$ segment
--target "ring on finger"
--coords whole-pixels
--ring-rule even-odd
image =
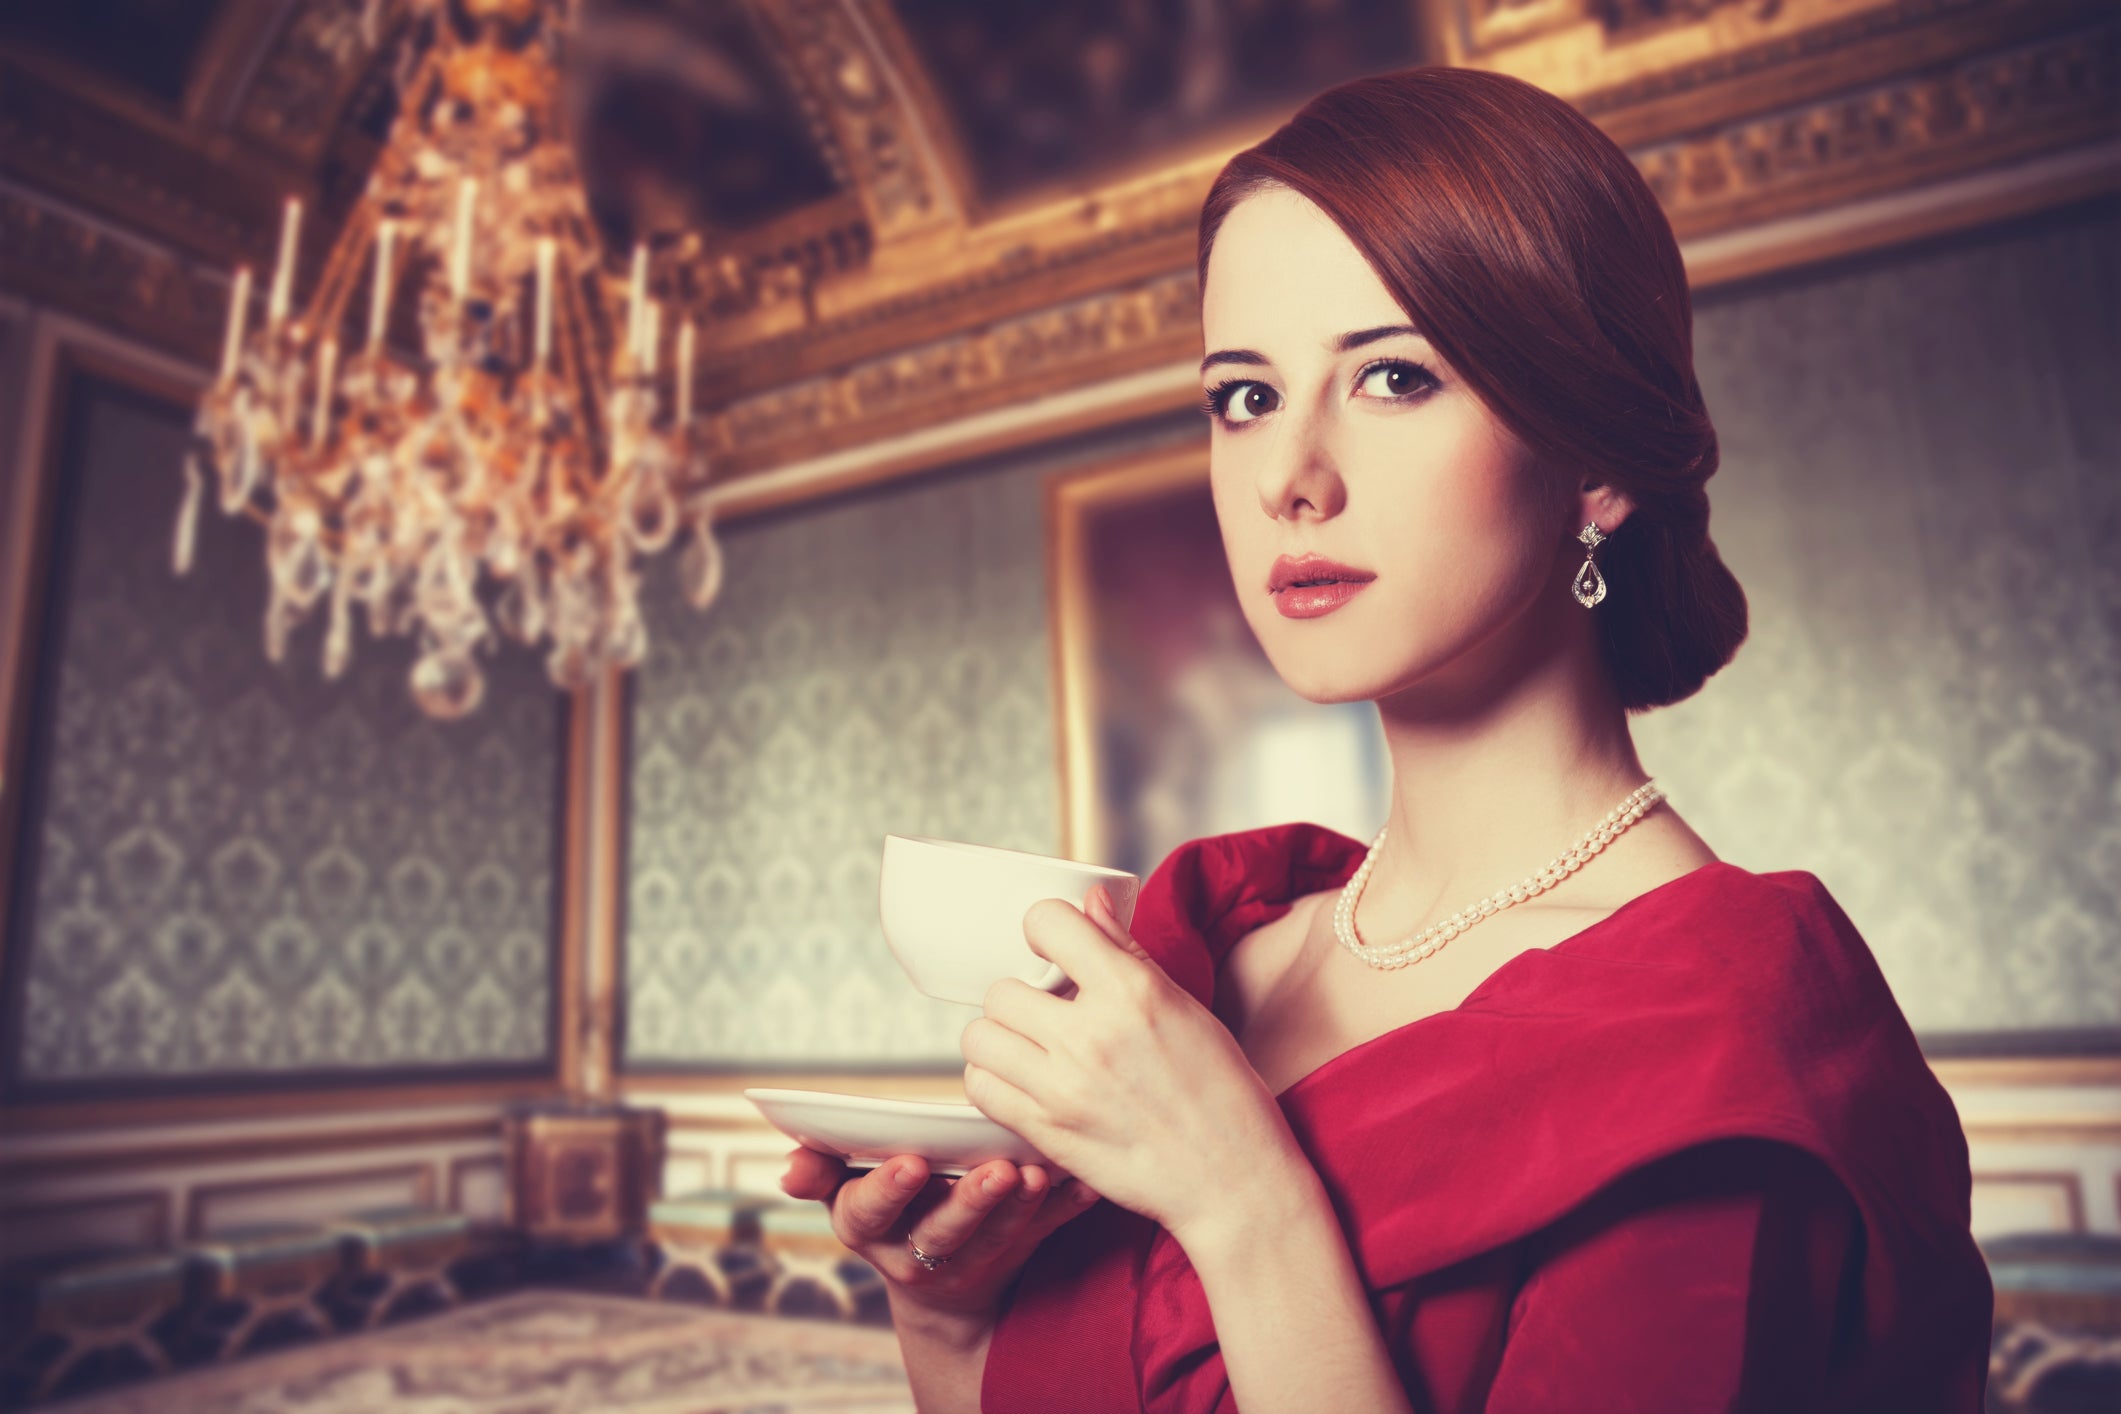
[[[949,1255],[940,1255],[927,1253],[909,1235],[907,1242],[911,1254],[925,1269],[931,1272],[950,1260]]]

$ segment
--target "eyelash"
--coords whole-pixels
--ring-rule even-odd
[[[1208,390],[1200,407],[1201,412],[1229,429],[1234,430],[1248,424],[1229,421],[1226,408],[1237,389],[1256,385],[1257,380],[1233,379],[1215,384]],[[1385,368],[1405,368],[1417,374],[1429,385],[1404,394],[1392,395],[1382,400],[1403,403],[1421,396],[1438,385],[1438,381],[1426,366],[1407,359],[1383,359],[1367,365],[1354,377],[1357,387],[1371,374]]]

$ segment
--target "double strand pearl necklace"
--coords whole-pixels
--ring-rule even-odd
[[[1485,917],[1548,890],[1582,866],[1664,797],[1653,781],[1644,782],[1568,850],[1527,879],[1482,900],[1396,944],[1372,946],[1364,944],[1356,933],[1354,912],[1387,832],[1381,829],[1360,866],[1341,891],[1334,913],[1334,930],[1343,947],[1376,969],[1396,969],[1426,959],[1462,932]]]

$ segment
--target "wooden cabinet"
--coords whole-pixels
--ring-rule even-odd
[[[659,1196],[665,1144],[664,1114],[658,1109],[614,1105],[555,1103],[521,1107],[506,1114],[502,1126],[508,1166],[508,1225],[533,1239],[567,1242],[599,1242],[645,1235],[649,1203]]]

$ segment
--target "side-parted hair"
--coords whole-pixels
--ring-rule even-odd
[[[1625,709],[1641,710],[1683,700],[1730,660],[1747,633],[1746,597],[1709,539],[1706,482],[1719,466],[1718,443],[1693,370],[1691,295],[1677,242],[1656,197],[1623,149],[1566,101],[1516,77],[1432,65],[1364,77],[1322,91],[1272,135],[1228,161],[1208,193],[1199,222],[1198,271],[1203,290],[1216,232],[1238,201],[1268,186],[1285,186],[1313,202],[1350,238],[1415,325],[1517,438],[1554,465],[1582,469],[1633,498],[1634,511],[1595,556],[1610,593],[1596,608],[1604,656]]]

